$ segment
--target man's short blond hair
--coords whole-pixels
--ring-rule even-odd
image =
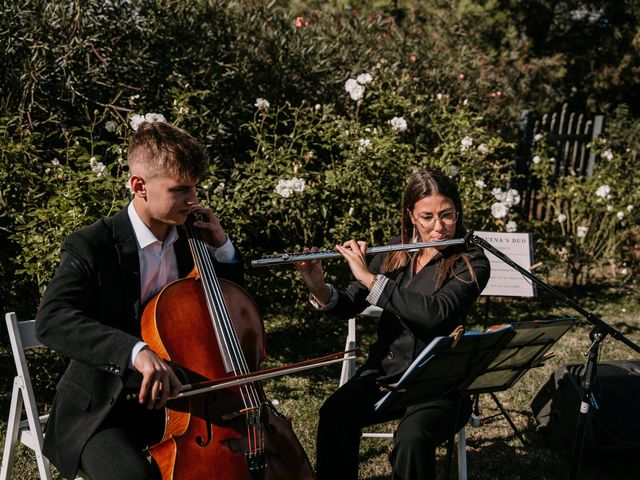
[[[209,166],[202,147],[194,138],[185,131],[171,124],[162,122],[143,122],[138,128],[131,140],[128,151],[128,164],[131,172],[142,172],[150,178],[160,175],[166,175],[177,178],[193,181],[204,178]]]

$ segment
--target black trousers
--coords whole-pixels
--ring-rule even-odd
[[[148,459],[143,450],[148,446],[157,443],[161,437],[164,424],[164,409],[150,411],[136,402],[124,399],[122,396],[116,403],[106,419],[85,446],[81,455],[80,468],[86,473],[90,480],[158,480],[162,477],[156,465]]]
[[[374,405],[383,395],[373,377],[365,377],[355,376],[327,399],[321,408],[317,438],[317,480],[332,480],[341,479],[358,480],[358,460],[361,432],[364,427],[400,418],[400,423],[394,435],[393,449],[390,458],[393,470],[393,480],[435,479],[436,447],[453,436],[468,420],[471,414],[471,402],[468,396],[457,396],[443,397],[418,405],[409,407],[403,411],[380,413],[375,412]]]

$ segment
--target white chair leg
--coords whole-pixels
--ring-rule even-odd
[[[344,361],[342,367],[339,385],[341,386],[345,383],[355,374],[356,366],[356,356],[354,352],[347,354],[344,356],[349,360]],[[356,318],[352,318],[348,320],[348,332],[345,344],[345,351],[355,349],[356,347]]]
[[[465,428],[463,427],[458,433],[458,450],[457,454],[458,468],[458,480],[467,480],[467,470],[466,447],[466,437]]]
[[[41,479],[44,480],[52,480],[52,476],[51,472],[50,463],[48,459],[40,452],[36,452],[36,458]]]
[[[12,469],[15,455],[15,450],[18,442],[20,418],[22,411],[23,402],[20,387],[19,378],[15,377],[14,380],[10,408],[9,418],[7,424],[7,429],[0,473],[0,480],[8,480],[11,476]]]
[[[42,453],[43,438],[42,427],[39,416],[37,416],[37,406],[35,402],[35,397],[33,396],[33,392],[29,392],[30,385],[25,386],[22,390],[31,394],[25,397],[25,403],[30,404],[26,410],[29,429],[35,441],[34,450],[41,480],[51,480],[52,478],[50,464],[49,460]]]

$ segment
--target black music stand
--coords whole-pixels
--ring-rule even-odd
[[[588,337],[592,342],[586,354],[587,358],[582,383],[581,401],[577,407],[578,411],[578,422],[576,430],[569,476],[570,480],[577,480],[579,472],[579,466],[582,459],[584,436],[586,428],[587,418],[590,412],[591,404],[592,388],[596,380],[596,375],[600,350],[603,341],[609,336],[623,343],[640,354],[640,346],[625,337],[621,332],[607,324],[604,320],[587,310],[552,287],[530,272],[523,268],[489,243],[469,230],[465,238],[468,243],[475,244],[490,252],[539,286],[556,297],[579,313],[594,326]]]
[[[494,327],[483,333],[469,331],[457,340],[453,337],[437,337],[427,346],[410,366],[397,383],[385,386],[389,391],[375,406],[376,411],[403,408],[457,391],[467,394],[489,393],[518,438],[525,445],[524,440],[512,420],[502,406],[493,392],[507,390],[530,369],[541,366],[547,357],[549,350],[574,324],[575,318],[568,317],[548,320],[522,322]],[[451,456],[451,439],[447,454],[447,479]]]
[[[419,403],[457,391],[469,394],[476,394],[503,391],[509,388],[530,369],[541,365],[545,360],[548,351],[574,324],[575,318],[567,317],[557,319],[521,322],[492,328],[483,333],[475,332],[464,333],[456,343],[455,337],[437,337],[425,348],[409,367],[397,383],[382,386],[390,390],[376,405],[376,411],[401,408]]]

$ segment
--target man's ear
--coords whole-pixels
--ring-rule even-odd
[[[146,185],[144,179],[141,177],[136,175],[132,175],[129,180],[131,188],[131,190],[135,196],[138,196],[146,199],[147,192],[146,191]]]

